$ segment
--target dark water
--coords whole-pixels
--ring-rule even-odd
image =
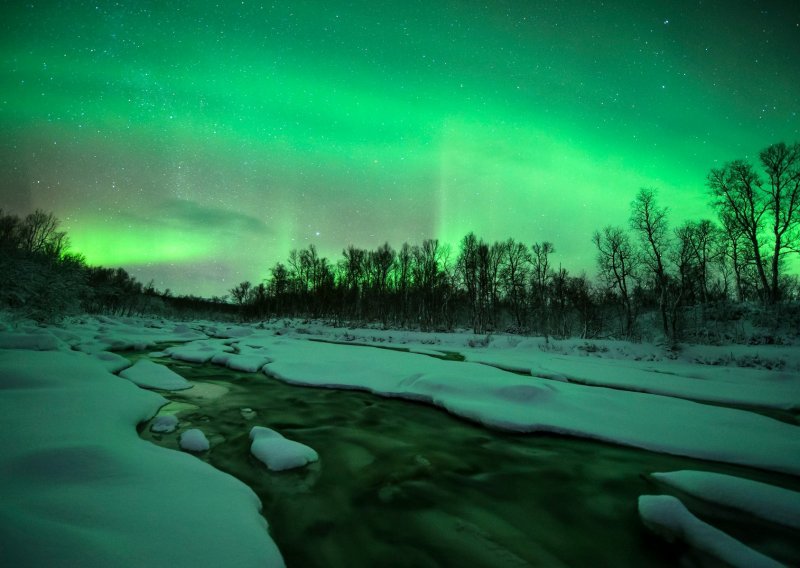
[[[641,525],[636,508],[638,495],[672,492],[646,478],[647,472],[696,469],[740,475],[800,490],[800,480],[743,468],[669,456],[577,439],[547,435],[514,435],[487,430],[425,405],[357,392],[290,386],[260,374],[237,373],[212,365],[201,366],[162,361],[199,386],[187,391],[166,394],[173,402],[190,404],[179,413],[181,428],[199,427],[208,435],[213,449],[199,457],[240,479],[260,495],[273,537],[290,567],[427,566],[639,566],[716,565],[678,546],[669,546],[649,534]],[[680,495],[686,504],[705,519],[773,557],[795,565],[800,564],[800,534],[732,512],[721,511]],[[272,473],[250,455],[248,432],[253,425],[268,426],[317,450],[321,461],[301,470]],[[144,430],[143,438],[177,449],[177,433],[159,436]],[[228,388],[227,394],[210,400],[202,397],[211,384]]]

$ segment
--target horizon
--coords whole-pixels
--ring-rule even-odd
[[[757,163],[758,151],[775,142],[800,142],[800,98],[796,84],[800,13],[787,4],[731,6],[721,1],[677,9],[669,3],[614,2],[607,8],[573,0],[557,7],[504,1],[488,7],[472,3],[382,3],[343,7],[319,1],[273,8],[248,4],[220,8],[206,2],[178,7],[103,6],[81,1],[56,10],[55,3],[2,7],[0,128],[0,167],[2,208],[14,213],[51,210],[90,264],[124,268],[139,280],[181,294],[221,296],[241,281],[259,282],[293,250],[314,246],[334,263],[348,245],[371,249],[387,242],[395,248],[434,237],[457,253],[459,240],[470,231],[489,241],[554,242],[553,264],[575,273],[596,274],[592,233],[608,224],[628,226],[629,206],[640,187],[656,188],[660,204],[670,207],[670,226],[705,217],[715,219],[704,183],[709,170],[740,157]]]

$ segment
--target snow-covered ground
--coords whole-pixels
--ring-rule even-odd
[[[268,534],[258,498],[246,485],[187,454],[164,449],[139,439],[135,425],[150,418],[166,400],[158,394],[135,387],[133,383],[113,375],[89,355],[65,350],[40,351],[0,349],[0,427],[4,433],[0,463],[0,566],[281,566],[282,557]]]
[[[152,355],[199,363],[209,362],[245,372],[261,372],[283,381],[305,385],[368,390],[377,394],[427,402],[460,416],[495,428],[524,432],[552,432],[800,476],[800,428],[739,407],[782,412],[788,420],[800,407],[800,348],[771,346],[687,347],[676,353],[653,345],[618,342],[557,341],[506,336],[476,336],[467,332],[448,334],[327,327],[321,324],[281,321],[249,326],[127,318],[83,317],[50,327],[0,321],[0,419],[13,435],[0,456],[0,485],[7,494],[0,503],[0,532],[12,546],[1,553],[20,561],[29,553],[46,564],[56,554],[97,565],[144,564],[149,559],[174,558],[177,564],[230,565],[229,550],[242,555],[235,565],[280,564],[281,559],[258,512],[258,499],[244,486],[188,454],[156,448],[136,437],[135,425],[151,417],[166,400],[157,394],[134,386],[166,390],[192,387],[180,375],[147,359],[125,369],[128,360],[108,350],[146,350],[162,345],[163,350]],[[316,459],[314,450],[290,446],[264,434],[254,437],[254,455],[269,465],[272,440],[299,462]],[[700,527],[664,500],[645,501],[643,519],[666,528],[662,510],[682,526]],[[183,433],[186,449],[203,452],[208,442],[200,431]],[[166,512],[185,508],[198,512],[176,526]],[[123,547],[107,547],[122,532]],[[55,544],[46,549],[34,545],[38,538]],[[120,552],[127,547],[137,550],[136,557]],[[125,502],[124,515],[114,503]]]

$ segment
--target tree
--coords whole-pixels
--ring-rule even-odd
[[[249,301],[252,288],[252,283],[248,281],[243,281],[238,285],[230,289],[229,291],[236,304],[242,307]]]
[[[800,143],[789,146],[781,142],[762,150],[759,156],[769,183],[765,198],[770,219],[773,246],[771,261],[770,300],[773,304],[780,299],[779,274],[782,257],[791,252],[800,252]]]
[[[526,284],[529,274],[528,267],[531,257],[526,246],[522,243],[509,239],[505,244],[504,262],[501,268],[501,279],[505,296],[508,302],[515,321],[516,329],[521,330],[526,327]]]
[[[639,236],[642,252],[642,259],[653,277],[661,316],[664,335],[669,338],[669,329],[667,313],[668,276],[665,268],[664,257],[669,244],[668,240],[667,207],[658,207],[655,197],[655,191],[651,189],[641,188],[631,204],[630,226]]]
[[[596,231],[593,236],[593,240],[598,250],[597,260],[601,276],[606,282],[608,289],[617,296],[623,311],[622,328],[622,334],[629,337],[633,330],[634,316],[633,302],[630,291],[630,283],[636,267],[636,263],[629,237],[621,227],[606,226],[602,231]]]
[[[540,243],[536,242],[531,246],[532,282],[531,291],[532,297],[535,303],[534,309],[538,315],[538,323],[541,331],[546,337],[549,331],[549,323],[548,319],[549,315],[547,303],[548,299],[548,283],[551,277],[551,270],[549,266],[549,255],[555,252],[553,243],[547,241]]]
[[[708,177],[708,185],[716,207],[724,223],[731,223],[745,238],[753,258],[763,299],[771,304],[780,300],[780,281],[781,261],[786,254],[800,251],[800,144],[789,146],[782,142],[770,146],[759,153],[760,161],[767,179],[766,186],[751,164],[742,160],[735,160],[718,169],[712,169]],[[769,263],[770,272],[768,278],[765,260]]]
[[[744,236],[752,254],[757,272],[762,293],[765,299],[769,292],[769,285],[765,274],[760,241],[764,215],[768,209],[760,193],[761,182],[753,166],[739,159],[718,169],[713,169],[708,176],[708,185],[714,199],[713,203],[721,217],[727,218]]]

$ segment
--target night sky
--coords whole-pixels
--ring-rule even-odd
[[[416,0],[357,2],[90,2],[74,0],[59,2],[3,2],[0,19],[0,207],[20,214],[39,208],[56,213],[70,234],[73,248],[93,264],[123,266],[140,279],[180,293],[221,294],[241,280],[261,281],[275,262],[312,242],[334,261],[347,244],[373,248],[387,241],[396,247],[434,237],[454,245],[470,230],[490,241],[512,237],[527,243],[550,239],[556,246],[554,261],[575,272],[595,270],[591,232],[607,224],[626,224],[630,203],[639,187],[656,187],[661,202],[671,208],[671,222],[711,215],[704,183],[709,169],[736,158],[753,158],[769,143],[800,141],[800,3],[745,1],[454,1]]]

